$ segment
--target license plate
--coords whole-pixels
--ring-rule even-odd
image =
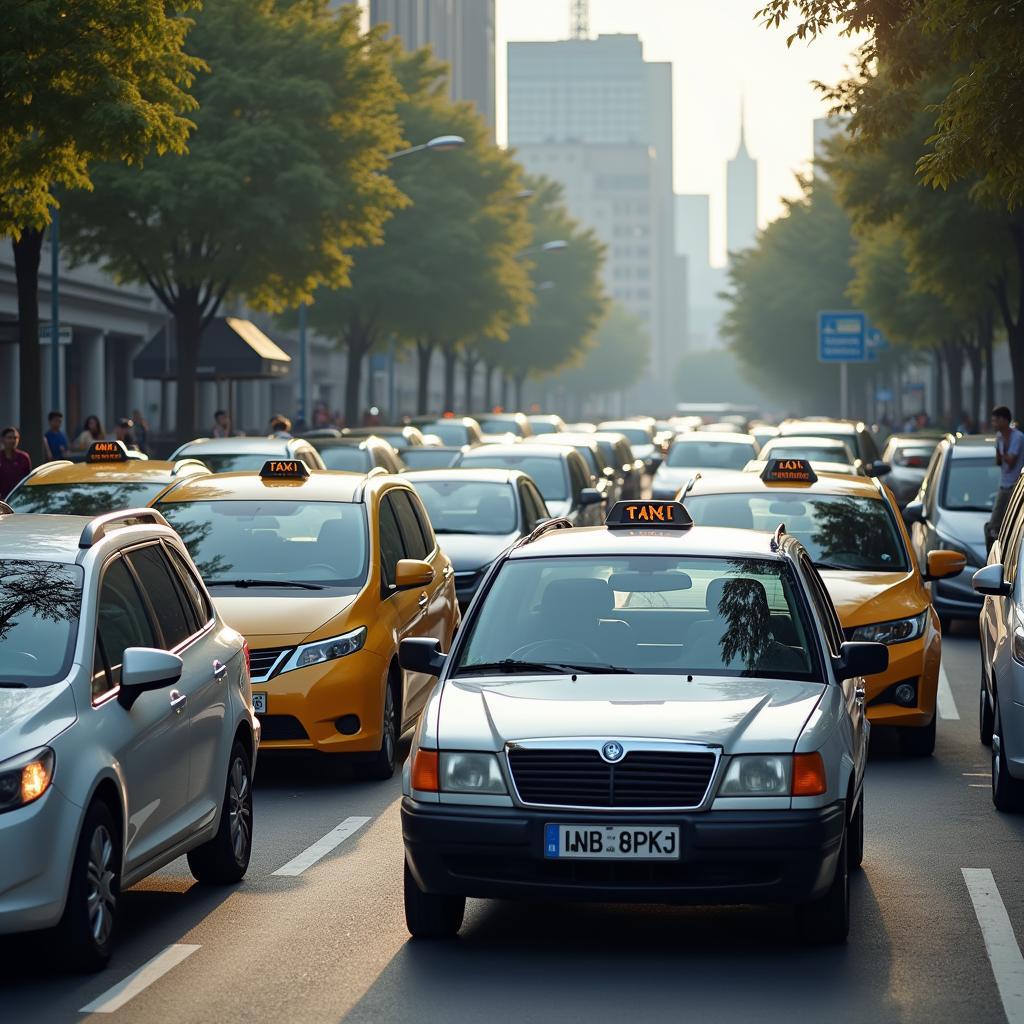
[[[254,692],[252,695],[254,713],[261,714],[265,714],[267,710],[267,694]]]
[[[664,827],[574,824],[545,824],[545,857],[555,859],[600,859],[677,860],[680,856],[679,827]]]

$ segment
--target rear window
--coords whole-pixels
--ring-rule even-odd
[[[685,441],[674,444],[670,450],[666,462],[669,467],[682,467],[702,469],[719,469],[742,470],[747,463],[756,457],[756,450],[752,444],[705,441]]]
[[[499,434],[506,433],[518,436],[524,436],[522,426],[514,420],[483,417],[478,419],[481,428],[484,433],[495,434]]]
[[[439,422],[425,424],[421,429],[424,434],[432,434],[440,438],[445,445],[461,445],[472,441],[469,428],[457,421],[437,421]]]
[[[452,480],[415,481],[414,486],[425,506],[436,534],[472,534],[505,535],[516,531],[517,519],[514,488],[506,483]]]
[[[467,454],[459,464],[468,468],[490,468],[522,471],[534,480],[546,501],[563,501],[568,499],[568,477],[563,460],[558,457],[547,457],[536,455],[492,455],[484,448]]]
[[[951,510],[990,512],[999,487],[1000,468],[991,457],[977,458],[959,458],[953,457],[949,459],[939,504],[943,508]]]
[[[328,470],[356,472],[366,472],[371,468],[372,462],[370,452],[355,446],[340,445],[322,448],[320,454]]]

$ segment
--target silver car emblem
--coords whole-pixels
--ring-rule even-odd
[[[621,760],[625,752],[622,744],[616,741],[608,741],[602,746],[601,751],[602,757],[608,762],[613,763]]]

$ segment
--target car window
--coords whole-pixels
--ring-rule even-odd
[[[406,556],[398,519],[389,493],[382,498],[379,510],[379,523],[381,547],[381,562],[382,582],[385,592],[395,586],[397,562]]]
[[[1024,540],[1024,516],[1017,516],[1011,523],[1007,534],[1008,538],[1002,549],[1004,575],[1007,580],[1014,581],[1016,578],[1020,561],[1020,551],[1021,545]]]
[[[194,631],[194,620],[186,610],[186,598],[169,565],[160,544],[153,544],[130,551],[126,556],[135,570],[140,583],[150,602],[166,648],[170,650],[185,642]]]
[[[820,575],[808,558],[804,556],[801,560],[801,566],[809,582],[809,596],[823,625],[832,656],[838,656],[843,639],[843,632],[832,601]]]
[[[193,610],[197,625],[199,629],[212,619],[213,615],[209,602],[192,569],[185,558],[172,545],[166,545],[171,560],[177,569],[186,596]]]
[[[931,514],[934,509],[937,489],[934,483],[941,468],[944,454],[949,447],[944,443],[940,443],[933,453],[919,492],[918,497],[922,502],[926,513]]]
[[[590,480],[584,463],[579,455],[574,452],[575,457],[571,456],[567,459],[569,469],[572,491],[574,500],[578,501],[582,490],[590,485]]]
[[[425,559],[428,554],[428,549],[411,503],[410,496],[407,492],[400,490],[389,491],[388,497],[392,500],[394,510],[397,516],[405,553],[404,557],[414,559]]]
[[[156,633],[145,609],[145,603],[123,559],[118,558],[106,566],[101,585],[98,609],[98,624],[97,639],[104,667],[101,679],[94,677],[93,686],[94,699],[111,688],[119,685],[124,650],[129,647],[158,647]]]
[[[467,468],[490,468],[522,471],[534,480],[546,501],[564,501],[569,497],[568,486],[568,476],[565,470],[563,460],[555,455],[548,456],[536,455],[520,455],[511,453],[494,455],[485,448],[468,453],[459,464]]]
[[[458,478],[439,480],[418,480],[414,485],[429,513],[430,522],[439,534],[507,535],[515,531],[517,518],[514,506],[514,492],[507,483]]]
[[[669,467],[682,467],[704,469],[721,469],[742,470],[745,465],[757,455],[755,447],[751,444],[699,440],[701,441],[678,441],[670,448],[666,462]]]
[[[321,451],[321,456],[328,469],[332,470],[352,472],[367,472],[373,463],[372,457],[367,450],[354,445],[338,445],[326,447]]]
[[[409,492],[404,492],[410,501],[428,552],[433,552],[437,545],[431,521],[419,496]]]
[[[991,457],[951,457],[945,472],[940,499],[940,507],[947,510],[990,512],[999,486],[1000,468]]]

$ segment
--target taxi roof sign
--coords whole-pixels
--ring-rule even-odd
[[[309,477],[309,469],[305,461],[298,459],[273,459],[265,462],[260,471],[260,478],[267,479],[303,480]]]
[[[119,440],[103,440],[93,442],[88,449],[84,462],[91,464],[100,463],[123,462],[128,461],[130,457],[126,446]]]
[[[812,466],[811,462],[805,459],[784,458],[768,459],[760,475],[762,480],[767,483],[794,483],[813,484],[819,479]]]
[[[685,530],[693,527],[693,521],[685,507],[681,502],[670,500],[625,500],[616,502],[607,514],[605,523],[608,528],[624,528],[635,529],[640,528]]]

